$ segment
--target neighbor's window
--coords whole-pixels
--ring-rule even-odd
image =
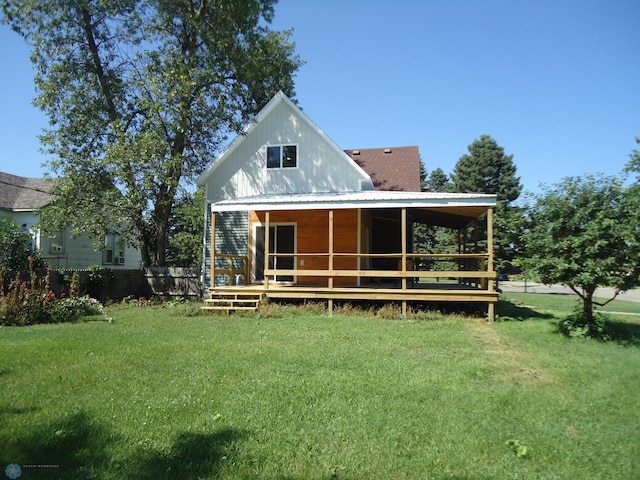
[[[54,236],[50,238],[50,247],[49,249],[50,253],[64,253],[64,236],[63,232],[57,232]]]
[[[122,265],[125,263],[125,258],[124,253],[125,249],[124,242],[120,235],[115,234],[105,235],[105,248],[103,254],[103,264]]]
[[[297,166],[297,145],[280,145],[276,146],[267,146],[267,168],[291,168]]]

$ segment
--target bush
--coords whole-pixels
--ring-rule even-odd
[[[558,331],[568,337],[575,338],[591,338],[603,340],[611,340],[610,334],[607,330],[607,322],[606,317],[598,313],[594,313],[593,321],[588,321],[582,311],[579,310],[560,321],[558,325]]]
[[[81,297],[72,297],[56,299],[52,304],[49,314],[54,322],[62,322],[75,321],[85,316],[99,315],[103,314],[103,307],[98,301],[87,296]]]
[[[74,321],[84,316],[103,314],[101,304],[88,296],[78,297],[78,274],[74,273],[71,283],[74,287],[70,289],[71,296],[66,296],[57,297],[50,287],[50,268],[43,279],[38,276],[35,266],[35,262],[30,261],[30,281],[23,280],[21,272],[17,272],[15,278],[9,285],[6,291],[4,286],[5,272],[0,269],[0,325],[16,326]]]

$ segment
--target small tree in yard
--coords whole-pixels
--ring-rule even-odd
[[[576,329],[588,336],[597,336],[600,330],[593,312],[593,304],[602,306],[611,301],[618,294],[637,285],[640,272],[640,238],[638,234],[638,201],[631,188],[625,188],[621,178],[599,175],[598,176],[569,177],[535,197],[534,203],[529,209],[529,226],[524,236],[526,252],[526,258],[520,260],[519,264],[546,284],[563,284],[572,289],[582,300],[582,309],[579,315],[570,318],[566,333]],[[611,287],[615,289],[615,296],[603,303],[594,302],[593,295],[598,287]]]

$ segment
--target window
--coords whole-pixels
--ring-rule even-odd
[[[297,167],[297,145],[280,145],[276,146],[267,146],[267,168],[293,168]]]
[[[57,232],[54,236],[50,238],[50,245],[49,252],[55,254],[64,253],[64,236],[63,232]]]
[[[124,265],[125,261],[124,250],[125,252],[125,245],[120,235],[111,234],[105,236],[105,248],[103,254],[103,264],[120,265]]]

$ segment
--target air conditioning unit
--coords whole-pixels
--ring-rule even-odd
[[[115,263],[119,265],[124,265],[125,263],[125,258],[123,257],[117,257]]]
[[[51,247],[51,251],[55,253],[59,253],[63,252],[63,248],[62,245],[52,245]]]

